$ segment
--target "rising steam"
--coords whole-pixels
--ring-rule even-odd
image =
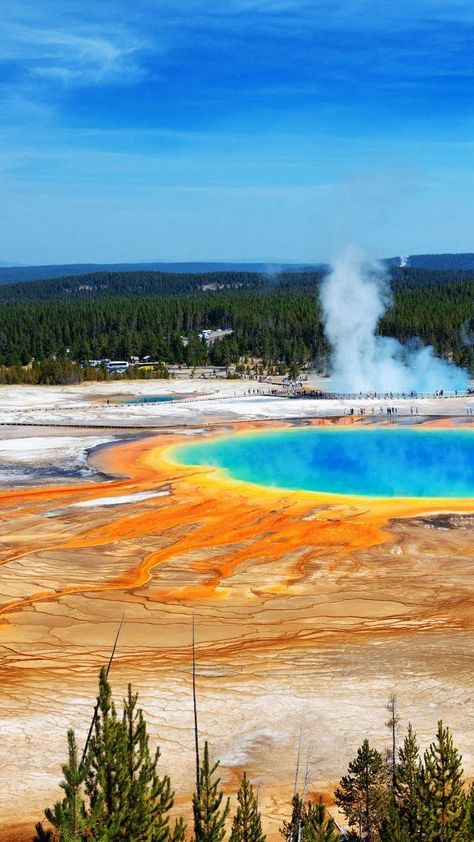
[[[384,267],[377,263],[364,260],[361,255],[347,253],[333,263],[332,270],[322,283],[321,298],[326,335],[332,347],[333,388],[338,391],[354,393],[374,391],[378,393],[395,392],[433,392],[437,390],[462,390],[467,388],[468,378],[465,371],[436,357],[431,346],[422,347],[416,339],[404,347],[395,339],[375,335],[378,323],[391,301],[389,282]]]

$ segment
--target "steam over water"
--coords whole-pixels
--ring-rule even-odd
[[[421,347],[416,338],[408,346],[404,346],[394,338],[376,336],[377,324],[390,303],[390,288],[384,268],[380,264],[364,261],[360,255],[348,253],[335,261],[331,272],[322,283],[321,298],[326,335],[332,346],[333,389],[342,392],[433,392],[440,389],[449,390],[462,390],[467,388],[468,378],[465,371],[436,357],[432,346]]]

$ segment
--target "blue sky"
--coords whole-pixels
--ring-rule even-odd
[[[0,46],[0,177],[1,191],[0,260],[23,263],[195,259],[326,260],[352,243],[377,256],[433,251],[474,251],[474,5],[466,0],[248,0],[81,0],[12,0],[4,5]]]

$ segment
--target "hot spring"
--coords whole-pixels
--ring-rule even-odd
[[[246,482],[284,489],[376,497],[420,497],[461,498],[474,496],[474,434],[468,430],[453,430],[346,428],[307,428],[236,435],[175,447],[172,454],[180,464],[215,467],[224,470],[229,478]]]

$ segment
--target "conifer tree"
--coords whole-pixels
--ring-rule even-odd
[[[138,694],[133,694],[129,683],[127,697],[124,701],[122,725],[126,736],[126,762],[128,769],[128,786],[126,796],[127,802],[122,830],[123,837],[146,842],[165,842],[171,838],[180,838],[184,833],[184,825],[179,821],[172,832],[170,828],[170,818],[169,814],[174,802],[174,797],[169,776],[159,777],[157,770],[160,753],[158,747],[152,759],[149,748],[149,743],[143,711],[137,708]]]
[[[283,825],[280,829],[280,833],[287,842],[299,842],[301,839],[304,820],[305,809],[303,800],[296,791],[292,799],[292,811],[290,821],[284,821]]]
[[[392,794],[392,798],[396,798],[395,797],[397,770],[396,743],[397,731],[399,723],[399,717],[397,711],[397,705],[395,696],[391,696],[387,705],[387,710],[389,713],[389,718],[385,725],[389,729],[391,738],[391,747],[389,753],[389,761],[391,778]]]
[[[74,732],[70,729],[67,734],[68,746],[68,761],[62,768],[64,779],[60,784],[65,793],[64,799],[56,803],[53,809],[47,808],[44,815],[56,831],[44,830],[41,824],[36,826],[37,835],[34,842],[46,842],[53,839],[63,842],[81,842],[88,838],[88,824],[83,794],[83,787],[86,777],[86,767],[80,765],[78,758],[78,752]]]
[[[214,776],[220,763],[210,764],[208,744],[206,740],[199,775],[199,786],[193,796],[194,834],[194,842],[222,842],[225,835],[225,824],[230,808],[229,798],[221,809],[223,794],[219,789],[220,778]]]
[[[65,798],[51,810],[45,810],[46,817],[54,829],[48,830],[38,823],[35,842],[81,842],[92,839],[96,842],[183,842],[185,829],[182,819],[178,819],[171,829],[170,814],[175,798],[168,775],[160,777],[157,770],[160,753],[158,748],[153,757],[150,753],[149,743],[143,711],[137,707],[138,695],[133,693],[130,684],[123,705],[122,717],[118,717],[107,676],[107,670],[103,669],[100,674],[98,699],[93,721],[93,732],[84,762],[78,763],[77,750],[73,732],[68,733],[69,762],[63,767]]]
[[[410,723],[403,744],[399,749],[396,774],[395,801],[401,818],[407,826],[410,837],[414,839],[419,831],[420,809],[420,795],[419,790],[420,784],[421,762],[416,735]]]
[[[237,796],[238,806],[233,820],[231,833],[230,842],[265,842],[266,838],[262,831],[261,819],[256,798],[252,784],[249,781],[245,772],[244,773]]]
[[[90,741],[88,753],[88,773],[86,788],[90,801],[91,823],[96,835],[106,830],[111,840],[119,839],[120,829],[126,817],[125,812],[127,805],[127,792],[129,788],[129,770],[126,734],[112,698],[112,692],[104,667],[100,673],[98,703],[93,735]]]
[[[472,783],[465,798],[466,820],[466,837],[470,840],[474,839],[474,783]]]
[[[63,769],[65,780],[61,785],[65,791],[65,799],[44,812],[55,830],[48,830],[38,824],[36,842],[82,842],[87,839],[98,842],[183,842],[185,827],[180,818],[171,829],[170,817],[174,796],[168,776],[160,777],[157,770],[160,755],[159,750],[151,757],[143,710],[136,707],[138,698],[129,685],[127,697],[124,701],[122,718],[117,715],[105,668],[100,675],[98,701],[93,721],[93,733],[84,763],[78,763],[77,750],[73,732],[68,733],[69,762]],[[88,797],[84,801],[84,788]]]
[[[280,829],[280,833],[287,842],[337,842],[339,835],[334,821],[327,811],[321,799],[315,804],[309,801],[306,806],[299,794],[295,793],[292,802],[292,815],[290,821],[285,821]]]
[[[403,820],[395,805],[392,803],[389,807],[388,814],[382,823],[380,831],[380,838],[381,842],[411,842],[415,837],[411,835],[406,824]]]
[[[150,752],[149,743],[143,711],[137,707],[138,695],[133,693],[130,684],[123,705],[122,719],[117,715],[106,673],[103,669],[100,676],[97,715],[88,754],[89,773],[87,779],[87,790],[90,801],[91,826],[95,835],[100,839],[102,833],[107,842],[126,839],[135,842],[177,842],[184,837],[184,823],[179,819],[172,830],[170,824],[170,814],[174,801],[174,797],[169,776],[160,777],[157,770],[160,754],[158,748],[153,758]]]
[[[32,842],[53,842],[53,835],[51,830],[43,827],[43,822],[38,822],[35,827],[36,834]]]
[[[305,811],[303,826],[303,833],[305,842],[337,842],[340,838],[335,822],[328,813],[323,803],[321,797],[316,804],[309,802]]]
[[[336,791],[335,796],[336,803],[344,813],[351,827],[356,828],[360,827],[364,838],[369,842],[374,842],[378,837],[378,831],[386,812],[388,800],[387,783],[382,755],[377,750],[370,747],[369,741],[365,739],[356,756],[349,765],[348,774],[341,779],[339,787]]]
[[[424,753],[424,765],[421,771],[420,782],[421,818],[423,830],[423,837],[432,842],[460,842],[465,839],[465,835],[467,820],[465,798],[463,794],[463,779],[462,758],[453,744],[453,740],[448,728],[444,727],[440,720],[435,740]]]

